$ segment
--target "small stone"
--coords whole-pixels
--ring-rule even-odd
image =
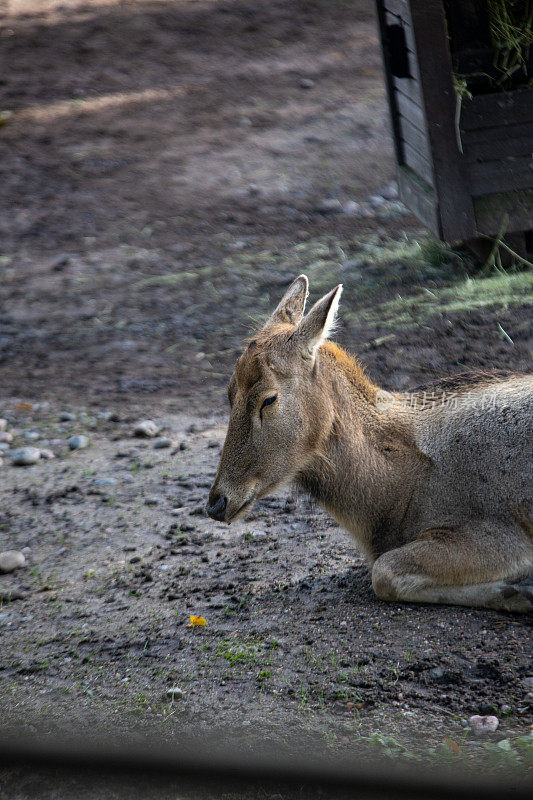
[[[155,449],[164,449],[172,446],[172,442],[169,438],[165,437],[161,437],[154,440],[153,447]]]
[[[144,505],[154,506],[159,504],[160,502],[160,498],[156,496],[152,496],[145,498],[144,502],[146,504]]]
[[[28,441],[37,441],[40,437],[40,436],[39,432],[35,431],[25,431],[23,434],[24,438]]]
[[[324,213],[341,213],[343,209],[342,203],[339,199],[335,198],[326,198],[319,202],[318,210]]]
[[[94,486],[100,487],[103,486],[113,486],[117,484],[117,480],[116,479],[111,477],[106,478],[95,479],[94,482]]]
[[[181,699],[184,695],[184,691],[180,687],[174,686],[169,688],[166,693],[166,697],[172,698],[170,699],[174,700]]]
[[[528,677],[524,678],[522,682],[524,686],[527,690],[533,690],[533,676],[526,676]]]
[[[374,195],[369,198],[369,202],[372,207],[374,208],[378,208],[382,206],[386,201],[384,197],[381,195]]]
[[[348,200],[344,205],[342,210],[344,214],[351,215],[357,215],[361,208],[360,204],[352,200]]]
[[[48,449],[41,449],[40,451],[40,455],[41,459],[48,460],[54,459],[55,455],[52,450]]]
[[[255,542],[265,541],[268,537],[266,532],[261,530],[253,530],[250,532],[252,540]]]
[[[216,440],[209,440],[207,444],[207,447],[212,449],[220,447],[219,446],[219,442]]]
[[[86,448],[89,444],[89,440],[87,436],[83,435],[74,435],[68,439],[68,445],[71,450],[82,449]]]
[[[136,425],[134,429],[134,433],[136,437],[152,438],[156,436],[159,431],[158,425],[152,420],[143,420]]]
[[[0,573],[9,573],[24,566],[25,562],[25,557],[20,551],[11,550],[0,553]]]
[[[74,421],[76,420],[76,415],[70,412],[69,412],[63,411],[65,412],[61,412],[59,416],[59,420],[63,422]]]
[[[522,702],[529,706],[533,706],[533,691],[532,693],[531,691],[526,694],[524,699]]]
[[[469,718],[469,725],[474,735],[478,737],[483,737],[495,732],[499,725],[498,718],[492,715],[486,716],[474,715]]]
[[[10,432],[4,431],[0,431],[0,442],[3,443],[10,444],[13,440],[13,436]]]
[[[0,418],[0,431],[5,431],[7,427],[7,420],[4,418]]]
[[[381,192],[381,195],[387,200],[395,200],[399,197],[397,184],[395,181],[391,181]]]
[[[304,89],[309,89],[314,87],[315,85],[315,81],[309,78],[301,78],[300,81],[300,87]]]
[[[17,466],[28,466],[37,463],[40,457],[40,450],[37,448],[32,446],[28,446],[17,449],[11,452],[12,465]]]

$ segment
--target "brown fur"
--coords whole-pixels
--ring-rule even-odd
[[[492,374],[461,376],[403,394],[383,392],[370,380],[357,360],[326,338],[340,294],[338,286],[303,316],[308,281],[302,276],[293,283],[268,324],[255,335],[238,362],[229,389],[232,412],[219,469],[210,493],[209,508],[220,509],[221,497],[226,501],[224,517],[228,522],[245,513],[253,503],[287,480],[293,480],[316,499],[352,534],[373,566],[373,586],[383,599],[454,603],[524,611],[532,605],[527,593],[507,585],[530,575],[532,566],[531,443],[533,380],[529,376]]]

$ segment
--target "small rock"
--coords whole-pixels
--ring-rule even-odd
[[[11,550],[0,553],[0,573],[9,573],[25,565],[25,557],[20,551]]]
[[[158,425],[152,420],[145,420],[140,422],[135,426],[134,433],[136,437],[152,438],[156,436],[159,431]]]
[[[76,415],[70,412],[61,412],[59,416],[59,420],[63,422],[74,421],[76,420]]]
[[[391,181],[381,192],[381,195],[387,200],[396,200],[399,196],[397,184],[395,181]]]
[[[219,442],[216,440],[209,440],[207,444],[207,447],[213,449],[219,447]]]
[[[110,477],[106,478],[94,479],[93,484],[98,487],[99,486],[113,486],[117,484],[117,480],[115,478]]]
[[[7,427],[7,420],[4,418],[0,418],[0,431],[5,431]]]
[[[529,676],[525,678],[524,678],[522,682],[524,686],[527,690],[533,690],[533,676]]]
[[[40,457],[40,451],[38,448],[31,446],[23,447],[16,450],[12,451],[11,456],[13,466],[26,466],[36,464]]]
[[[533,706],[533,691],[532,693],[531,691],[526,694],[524,699],[522,702],[529,706]]]
[[[327,198],[320,201],[318,206],[318,210],[324,213],[341,213],[343,209],[342,204],[340,200],[336,198]]]
[[[267,534],[265,531],[259,530],[252,530],[250,533],[253,541],[257,542],[264,541],[268,538]]]
[[[156,438],[153,444],[153,448],[156,449],[162,449],[167,448],[172,446],[172,441],[168,438],[166,437]]]
[[[68,445],[71,450],[82,449],[86,448],[89,444],[89,440],[87,436],[83,435],[74,435],[68,439]]]
[[[309,78],[301,78],[300,81],[300,87],[304,89],[309,89],[314,87],[315,85],[315,81]]]
[[[166,693],[166,697],[170,697],[172,700],[181,699],[184,695],[184,691],[180,687],[174,686],[169,688]]]
[[[13,436],[10,432],[4,431],[0,431],[0,442],[3,443],[11,443],[13,440]]]
[[[0,451],[7,451],[11,449],[10,445],[9,443],[0,441]]]
[[[499,725],[498,718],[492,715],[486,716],[474,715],[469,718],[469,725],[474,735],[478,737],[482,737],[495,732]]]
[[[48,460],[54,459],[55,455],[52,450],[48,449],[41,449],[40,451],[40,455],[41,459]]]
[[[26,431],[23,433],[23,437],[28,441],[37,441],[40,437],[40,436],[39,432],[35,431]]]
[[[342,210],[344,214],[351,215],[357,215],[361,209],[361,205],[353,200],[348,200],[344,205]]]
[[[369,202],[372,207],[374,208],[378,208],[382,206],[386,201],[384,197],[381,195],[374,195],[369,198]]]
[[[145,498],[144,502],[146,504],[144,505],[154,506],[159,504],[160,502],[160,498],[156,496],[152,496]]]

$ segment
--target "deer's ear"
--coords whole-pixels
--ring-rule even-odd
[[[301,347],[305,357],[313,358],[317,350],[325,339],[329,336],[334,325],[342,290],[342,284],[338,284],[333,290],[317,301],[301,321],[293,335]]]
[[[292,282],[282,299],[269,319],[267,325],[274,323],[286,323],[296,325],[301,321],[304,313],[306,301],[308,294],[308,278],[302,274]]]

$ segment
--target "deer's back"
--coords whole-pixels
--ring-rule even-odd
[[[465,522],[465,514],[472,516],[509,518],[520,509],[532,519],[533,435],[533,376],[519,376],[505,380],[492,382],[488,381],[462,385],[455,391],[449,391],[441,400],[426,401],[427,405],[413,411],[414,432],[417,446],[433,461],[422,500],[430,522],[444,517],[455,523]]]

